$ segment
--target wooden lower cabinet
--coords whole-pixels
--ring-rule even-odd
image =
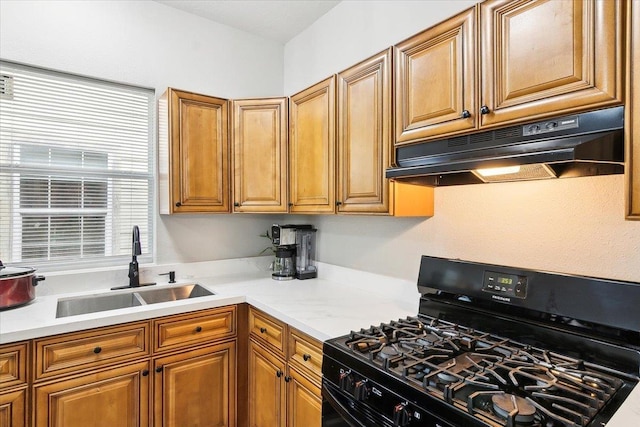
[[[29,426],[29,412],[28,399],[29,391],[28,387],[29,369],[28,357],[30,346],[30,342],[26,342],[13,343],[0,346],[0,427],[24,427]]]
[[[136,427],[147,426],[149,422],[149,361],[143,361],[87,374],[36,385],[34,389],[34,427],[83,427],[89,425],[93,427]]]
[[[248,375],[249,427],[320,427],[322,411],[321,384],[321,375],[322,353],[321,344],[314,339],[265,313],[250,306],[249,313],[249,326],[250,336],[248,354]]]
[[[321,423],[322,402],[320,384],[320,377],[306,376],[297,369],[252,340],[250,344],[249,357],[249,427],[319,427]]]
[[[235,380],[236,340],[158,358],[153,361],[154,379],[153,387],[154,403],[154,427],[232,427],[236,426],[235,415],[235,407],[236,385]]]
[[[287,418],[289,427],[303,427],[320,426],[322,419],[322,403],[320,383],[311,381],[295,369],[289,367],[286,379],[287,389]]]
[[[27,388],[25,387],[21,389],[0,392],[0,427],[25,427],[28,425],[27,396]]]
[[[249,427],[286,427],[286,396],[284,378],[286,365],[284,361],[254,342],[250,340],[249,359],[249,385],[248,389],[249,397]]]

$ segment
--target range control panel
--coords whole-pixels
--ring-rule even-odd
[[[525,299],[527,294],[527,276],[522,276],[489,271],[485,271],[482,290],[506,298],[514,297],[516,298]]]

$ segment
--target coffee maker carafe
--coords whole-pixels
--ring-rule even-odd
[[[317,230],[310,225],[283,225],[273,224],[271,231],[272,242],[275,247],[275,255],[274,270],[272,276],[274,280],[308,279],[317,277],[317,268],[315,264],[315,235]]]
[[[272,276],[273,280],[291,280],[295,278],[296,274],[295,262],[296,260],[296,228],[292,225],[281,225],[273,224],[271,234],[272,242],[275,247],[275,258]]]

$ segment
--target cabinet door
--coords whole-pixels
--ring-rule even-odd
[[[235,427],[236,375],[235,357],[236,343],[233,341],[160,358],[154,360],[154,427],[179,427],[188,426],[211,427]]]
[[[622,1],[571,0],[490,0],[480,3],[482,44],[481,49],[481,105],[488,107],[486,113],[481,115],[481,126],[504,124],[524,118],[530,119],[621,103],[622,99],[621,71],[622,67]]]
[[[249,399],[249,427],[286,427],[286,392],[284,384],[285,362],[254,342],[250,340],[249,357],[249,385],[248,389]]]
[[[234,177],[234,212],[287,212],[288,208],[287,195],[287,148],[288,134],[287,119],[288,119],[286,98],[233,100],[233,136],[232,149]]]
[[[118,367],[65,380],[34,386],[34,427],[87,427],[87,420],[91,420],[91,427],[140,427],[148,425],[149,407],[148,376],[149,362],[140,362]]]
[[[335,77],[330,78],[294,95],[290,99],[290,213],[335,213]]]
[[[20,390],[0,392],[0,427],[27,427],[27,412],[26,399],[27,391],[26,387]]]
[[[391,136],[391,48],[338,74],[337,158],[338,162],[337,210],[341,213],[389,213],[389,184],[384,175],[386,169],[390,164]]]
[[[395,46],[395,66],[396,144],[400,144],[472,129],[477,126],[476,105],[476,9],[472,8]]]
[[[167,93],[169,124],[168,131],[169,149],[169,201],[168,206],[161,205],[161,213],[196,212],[230,212],[229,199],[230,186],[229,181],[228,100],[169,89]],[[160,130],[160,140],[162,145],[163,136]],[[162,154],[159,161],[164,162]]]
[[[627,63],[627,104],[625,110],[625,147],[627,159],[626,170],[627,193],[626,214],[628,219],[640,219],[640,118],[639,114],[640,110],[640,5],[636,0],[627,2],[629,8],[628,15],[628,30],[627,49],[629,53]]]
[[[322,404],[321,389],[319,385],[319,377],[317,383],[310,381],[294,369],[290,369],[287,379],[287,391],[288,407],[287,412],[288,422],[287,427],[320,427],[322,420]]]

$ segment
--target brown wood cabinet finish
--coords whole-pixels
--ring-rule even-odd
[[[160,318],[153,321],[154,337],[154,352],[173,350],[205,343],[218,339],[230,338],[236,335],[236,306],[229,306],[220,308]]]
[[[283,378],[286,371],[285,361],[264,348],[252,339],[250,343],[248,368],[249,372],[249,385],[248,389],[249,399],[249,427],[286,427],[286,388]]]
[[[123,362],[150,355],[149,336],[149,322],[139,322],[118,326],[94,329],[87,331],[38,339],[34,341],[35,355],[35,368],[34,373],[36,381],[68,374],[75,373]]]
[[[28,354],[30,346],[28,342],[21,342],[17,343],[13,343],[0,346],[0,390],[2,390],[27,384],[28,378]]]
[[[248,371],[249,385],[248,391],[249,403],[249,427],[269,427],[273,426],[290,427],[319,427],[321,423],[321,378],[322,344],[305,334],[250,306],[254,321],[250,319],[250,341]],[[260,330],[261,325],[279,325],[278,330],[283,331],[282,339],[270,342]],[[281,342],[284,348],[280,349]]]
[[[233,121],[232,152],[234,176],[234,212],[279,213],[288,212],[288,149],[288,121],[287,98],[233,100]]]
[[[229,196],[230,191],[229,164],[228,116],[229,100],[201,95],[169,88],[160,98],[159,105],[160,124],[159,129],[159,150],[160,214],[183,213],[230,213]]]
[[[27,390],[26,386],[19,389],[0,392],[0,427],[24,427],[28,426],[27,395],[28,390]]]
[[[628,54],[626,72],[627,77],[625,117],[626,189],[627,198],[626,203],[626,218],[640,220],[640,89],[640,4],[636,1],[627,1],[627,26],[628,30],[627,47]]]
[[[311,214],[318,213],[335,213],[335,78],[333,76],[315,85],[290,97],[290,119],[289,160],[290,182],[290,212]]]
[[[392,134],[392,50],[388,49],[338,74],[337,137],[337,212],[343,214],[373,214],[403,216],[433,216],[433,189],[426,187],[412,186],[404,183],[392,182],[385,178],[385,170],[390,166],[393,153]]]
[[[283,358],[287,358],[286,350],[287,325],[255,308],[249,307],[249,332],[252,337]]]
[[[481,114],[480,126],[504,125],[524,119],[528,120],[622,103],[622,72],[623,2],[587,0],[583,1],[507,0],[489,0],[480,4],[481,36],[481,81],[480,106],[488,106],[488,114]]]
[[[389,49],[374,56],[338,74],[337,79],[338,114],[337,119],[337,209],[339,213],[389,213],[389,181],[384,177],[385,169],[390,166],[391,146],[391,50]]]
[[[149,421],[149,361],[142,361],[113,368],[34,386],[34,427],[81,427],[87,425],[87,420],[91,420],[91,425],[95,427],[111,427],[115,426],[130,427],[147,426]]]
[[[289,369],[288,373],[287,390],[287,427],[317,427],[321,426],[322,420],[322,403],[320,383],[311,381],[295,369]]]
[[[473,129],[477,126],[476,81],[476,9],[472,8],[396,45],[395,50],[395,133],[396,145],[445,134],[460,132]]]
[[[236,395],[235,368],[236,358],[236,342],[234,341],[222,343],[158,358],[153,361],[154,387],[154,427],[208,426],[213,427],[236,427],[235,399]]]

